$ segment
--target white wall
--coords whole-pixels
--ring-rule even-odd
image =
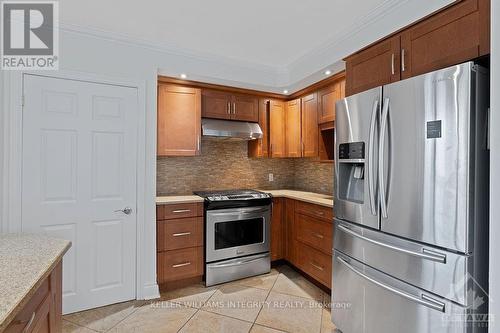
[[[500,297],[500,260],[498,259],[500,255],[500,154],[500,2],[497,0],[491,0],[491,7],[492,22],[491,33],[491,90],[491,152],[491,174],[490,187],[491,191],[490,204],[490,276],[489,278],[490,284],[489,288],[490,314],[496,316],[493,328],[490,328],[490,332],[500,332]]]

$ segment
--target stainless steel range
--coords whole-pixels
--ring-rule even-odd
[[[209,286],[250,276],[266,273],[270,271],[270,222],[272,198],[269,194],[252,190],[231,190],[227,191],[221,191],[193,192],[205,199],[204,207],[205,211],[205,271],[206,285]]]

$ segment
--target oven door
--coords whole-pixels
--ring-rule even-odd
[[[271,205],[265,206],[211,210],[206,211],[206,262],[210,262],[249,255],[258,253],[269,252],[270,219]]]

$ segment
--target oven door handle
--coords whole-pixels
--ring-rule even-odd
[[[230,211],[220,212],[208,211],[207,214],[211,216],[221,216],[240,215],[251,214],[268,212],[269,211],[269,207],[261,208],[262,207],[259,207],[255,208],[250,208],[231,210]]]
[[[263,258],[265,258],[269,256],[269,254],[264,254],[257,257],[253,257],[250,259],[244,260],[240,260],[233,262],[221,264],[219,264],[211,266],[211,268],[222,268],[229,267],[238,266],[251,263],[259,260]]]

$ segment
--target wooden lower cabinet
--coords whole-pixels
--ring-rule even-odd
[[[281,222],[283,237],[278,239],[282,241],[283,257],[281,257],[325,286],[331,289],[332,263],[333,235],[333,209],[319,205],[303,202],[299,200],[295,200],[282,198],[275,198],[272,200],[281,200],[279,207],[282,218]],[[274,214],[272,222],[276,228],[279,224],[274,220],[278,218],[278,214]],[[272,248],[280,248],[272,238],[271,240]],[[275,258],[272,254],[272,260],[282,259],[279,257]],[[279,232],[273,231],[271,237]],[[277,205],[275,204],[272,211],[274,211]]]
[[[192,248],[180,249],[157,253],[158,275],[158,282],[161,283],[194,277],[203,275],[203,247],[196,247]]]
[[[283,239],[284,233],[283,222],[284,200],[281,198],[273,198],[273,202],[271,224],[271,242],[270,246],[271,258],[272,261],[283,259],[283,252],[284,244]]]
[[[332,272],[332,256],[324,253],[316,249],[301,242],[298,242],[298,246],[297,250],[298,254],[298,262],[296,265],[297,267],[323,284],[329,288],[331,288]]]
[[[203,203],[180,203],[176,204],[157,205],[157,281],[161,289],[173,289],[172,286],[181,286],[184,280],[191,282],[194,277],[200,280],[204,272],[204,251],[203,228]]]
[[[37,333],[57,333],[62,332],[62,262],[60,262],[38,288],[31,297],[25,306],[6,328],[5,333],[18,333],[22,332]]]

